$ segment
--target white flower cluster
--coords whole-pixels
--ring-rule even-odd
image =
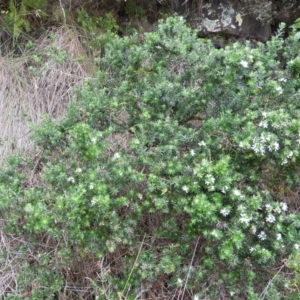
[[[190,192],[189,191],[189,189],[185,184],[182,188],[182,190],[186,193]]]
[[[281,164],[283,164],[281,165],[287,164],[289,159],[292,158],[293,154],[294,156],[294,152],[293,151],[289,151],[288,155],[287,153],[286,156]]]
[[[75,173],[82,173],[82,169],[78,167],[75,171]]]
[[[68,177],[67,180],[69,182],[73,183],[74,185],[75,181],[74,177],[70,176],[72,177]]]
[[[279,141],[278,143],[277,137],[270,133],[263,132],[259,137],[254,137],[252,141],[252,145],[250,145],[250,149],[252,149],[255,153],[259,154],[264,155],[267,150],[271,152],[275,152],[279,150],[280,148]]]
[[[211,233],[211,237],[212,236],[216,238],[218,238],[220,234],[218,230],[217,229],[213,229]]]
[[[192,148],[190,151],[190,154],[192,157],[195,156],[195,152]]]
[[[266,221],[270,223],[274,223],[276,220],[275,216],[271,214],[270,214],[266,217]]]
[[[215,178],[212,176],[214,175],[208,174],[205,177],[205,184],[209,187],[207,188],[211,191],[214,191],[215,189],[214,182],[215,184]]]
[[[99,199],[93,198],[91,201],[91,205],[93,206],[97,204],[98,200]]]
[[[242,223],[243,223],[248,226],[250,222],[253,218],[252,215],[250,215],[245,213],[241,213],[239,221]]]
[[[233,192],[234,195],[238,197],[242,196],[242,192],[240,190],[236,189],[234,189]]]
[[[283,92],[283,88],[280,86],[278,86],[275,88],[279,95],[281,95]]]
[[[226,185],[222,187],[221,191],[224,195],[228,189],[228,185],[227,187]]]
[[[282,214],[280,213],[284,212],[288,210],[288,207],[286,203],[284,202],[280,202],[274,209],[270,204],[266,204],[265,206],[266,210],[270,213],[273,211],[278,214]]]
[[[283,78],[279,78],[278,81],[281,82],[287,82],[287,78],[281,77]]]
[[[270,212],[274,209],[273,208],[269,203],[265,205],[265,209],[269,212]]]
[[[112,160],[115,160],[121,157],[119,153],[117,152],[113,155]]]
[[[245,68],[248,68],[248,62],[244,60],[241,60],[240,64]]]
[[[259,126],[264,128],[268,128],[268,124],[269,125],[267,121],[265,120],[264,120],[260,122],[259,125]]]
[[[284,202],[280,202],[280,206],[282,210],[283,211],[287,211],[288,209],[288,207],[286,203]]]
[[[205,147],[206,145],[207,144],[203,141],[202,141],[197,144],[200,146],[201,148],[201,146]]]
[[[250,229],[253,235],[254,234],[255,234],[257,230],[257,227],[253,224],[252,224]]]
[[[263,231],[262,231],[258,234],[258,238],[261,240],[266,240],[267,238],[267,236],[265,232]]]
[[[222,208],[220,212],[224,217],[225,217],[230,214],[230,209],[226,208]]]

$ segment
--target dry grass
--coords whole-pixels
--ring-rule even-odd
[[[22,246],[26,245],[26,241],[22,239],[9,234],[5,233],[3,229],[5,222],[4,220],[0,220],[0,253],[2,254],[0,257],[0,297],[4,297],[8,293],[16,295],[18,292],[18,287],[17,278],[19,269],[20,257],[24,256],[24,252],[16,250]]]
[[[0,167],[8,155],[19,149],[23,149],[27,152],[33,149],[33,144],[30,138],[30,130],[29,125],[32,123],[39,123],[45,114],[49,114],[52,119],[57,119],[64,115],[66,106],[72,98],[74,86],[79,86],[83,83],[84,79],[91,75],[91,69],[82,46],[75,31],[67,27],[61,27],[50,30],[43,36],[36,40],[34,47],[18,58],[6,57],[0,57],[0,122],[1,126],[0,135]],[[67,58],[62,62],[58,62],[59,56],[64,52]],[[37,57],[40,61],[33,58]],[[78,60],[83,59],[83,62]]]
[[[34,145],[30,137],[31,133],[30,124],[37,124],[42,121],[43,115],[48,114],[54,120],[63,117],[66,111],[66,107],[73,97],[75,86],[81,86],[84,80],[92,75],[90,64],[83,47],[80,42],[76,31],[65,26],[47,31],[43,36],[36,40],[32,48],[16,58],[9,56],[0,57],[0,167],[2,166],[7,156],[22,149],[26,155],[34,151]],[[5,220],[0,220],[0,253],[5,255],[0,255],[0,298],[9,293],[13,295],[19,295],[18,282],[17,278],[21,266],[28,258],[29,253],[16,250],[22,246],[28,250],[27,240],[5,233],[4,228]],[[79,283],[77,278],[72,278],[68,275],[64,292],[60,296],[61,300],[69,292],[68,286],[75,286]],[[52,243],[45,247],[50,251],[57,246]],[[60,60],[61,55],[65,56],[65,60]],[[89,289],[84,289],[85,295]]]

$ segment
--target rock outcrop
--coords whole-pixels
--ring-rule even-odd
[[[172,10],[188,17],[199,31],[200,35],[216,34],[226,36],[233,36],[239,38],[250,38],[262,41],[266,41],[270,39],[272,32],[276,31],[280,22],[284,22],[290,25],[300,16],[300,0],[285,1],[279,0],[267,1],[243,0],[172,0]]]

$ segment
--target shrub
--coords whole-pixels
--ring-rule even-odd
[[[102,69],[95,78],[87,80],[83,88],[78,91],[78,99],[69,107],[67,116],[58,123],[47,121],[35,128],[33,138],[41,149],[40,156],[31,162],[31,171],[27,174],[30,164],[14,160],[10,167],[2,171],[0,179],[1,213],[6,219],[9,232],[25,236],[31,241],[35,251],[40,251],[41,236],[47,236],[56,241],[61,257],[52,263],[51,270],[62,275],[64,266],[73,264],[69,253],[78,260],[90,257],[101,262],[101,270],[92,278],[94,293],[101,299],[133,298],[140,293],[152,293],[159,284],[183,297],[186,290],[197,299],[207,296],[213,298],[256,299],[277,293],[288,294],[283,284],[268,284],[274,275],[273,268],[283,264],[290,254],[296,251],[295,245],[299,238],[299,216],[284,194],[299,184],[300,107],[299,96],[298,53],[292,50],[295,42],[291,39],[285,43],[278,35],[265,44],[259,43],[254,49],[249,43],[228,45],[225,49],[215,50],[210,41],[198,39],[196,33],[186,26],[182,18],[169,18],[154,32],[145,34],[144,41],[139,40],[137,35],[121,38],[115,37],[107,47],[101,63]],[[288,63],[285,69],[278,60],[283,58]]]

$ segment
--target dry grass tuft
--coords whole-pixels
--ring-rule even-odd
[[[72,98],[74,86],[79,86],[83,83],[84,79],[91,75],[91,69],[83,47],[79,41],[77,33],[72,29],[64,26],[50,30],[44,35],[36,40],[34,47],[18,58],[6,57],[0,57],[0,122],[1,126],[0,135],[0,167],[8,155],[19,149],[24,149],[27,153],[33,149],[33,144],[30,138],[30,130],[29,125],[32,123],[38,123],[42,120],[42,116],[46,114],[50,115],[52,119],[58,119],[64,115],[66,106]]]
[[[17,278],[19,269],[20,257],[24,256],[24,253],[21,251],[15,250],[22,247],[22,245],[26,245],[25,241],[12,235],[8,234],[4,232],[4,228],[5,221],[0,219],[0,253],[2,254],[0,257],[0,297],[5,297],[7,293],[16,295],[18,293],[18,289]]]

